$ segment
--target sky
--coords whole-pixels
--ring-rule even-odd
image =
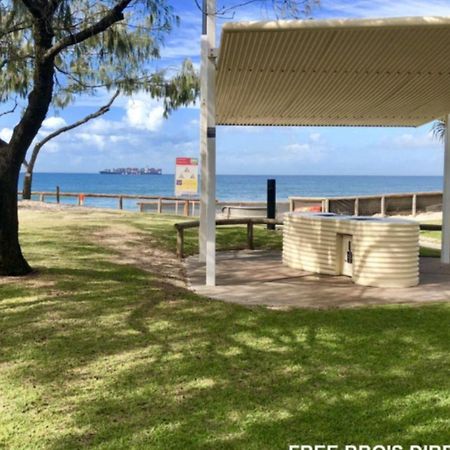
[[[443,170],[443,145],[434,139],[431,133],[431,123],[418,128],[338,128],[294,127],[217,127],[217,173],[222,174],[321,175],[441,175]],[[167,120],[163,116],[163,108],[159,102],[139,92],[131,98],[119,97],[106,115],[56,138],[44,146],[35,168],[39,172],[97,172],[103,168],[126,167],[161,167],[164,173],[173,173],[176,156],[199,157],[199,111],[198,104],[175,111]],[[450,2],[445,0],[321,0],[321,4],[312,11],[314,19],[337,18],[369,18],[415,16],[423,15],[450,16]],[[194,0],[178,0],[170,2],[181,19],[180,24],[166,39],[157,68],[178,66],[187,57],[199,66],[201,15]],[[94,111],[108,101],[108,93],[101,91],[95,97],[79,97],[75,103],[61,111],[50,110],[39,134],[38,139],[63,125],[71,123]],[[233,15],[218,21],[218,28],[226,21],[273,19],[273,11],[260,5],[252,4],[234,10]],[[0,117],[0,138],[8,140],[21,112]],[[218,6],[243,3],[239,0],[218,1]],[[0,105],[0,112],[6,109],[6,105]]]

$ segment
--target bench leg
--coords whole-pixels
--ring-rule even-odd
[[[248,249],[253,250],[254,250],[253,230],[253,224],[254,223],[250,222],[248,223],[247,224],[247,245]]]
[[[181,260],[184,258],[184,230],[182,229],[177,229],[177,257],[180,261]]]

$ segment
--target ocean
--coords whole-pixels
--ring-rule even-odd
[[[217,175],[217,198],[221,201],[265,201],[267,179],[272,178],[276,179],[277,185],[277,201],[287,200],[291,196],[344,196],[427,191],[442,191],[443,178],[439,176],[349,176],[273,175]],[[139,176],[59,173],[35,173],[33,180],[33,191],[54,191],[58,185],[62,192],[126,194],[174,196],[174,175],[145,175]],[[117,208],[117,200],[111,199],[87,199],[85,203],[88,206],[108,207]],[[125,209],[137,209],[135,201],[129,200],[124,203]],[[23,174],[19,182],[19,192],[22,188]],[[74,199],[65,199],[61,201],[75,203]],[[48,201],[54,200],[49,197]]]

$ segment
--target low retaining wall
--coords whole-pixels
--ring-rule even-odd
[[[264,202],[228,202],[224,203],[220,203],[221,209],[221,215],[225,218],[237,218],[242,217],[259,218],[263,218],[267,217],[267,204]],[[285,213],[289,212],[289,202],[276,202],[276,217],[281,218]]]

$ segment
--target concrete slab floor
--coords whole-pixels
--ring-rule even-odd
[[[217,287],[208,287],[204,285],[205,275],[205,266],[198,261],[198,256],[188,257],[185,262],[186,271],[190,288],[199,294],[212,298],[248,306],[262,305],[275,309],[304,308],[343,308],[395,304],[424,304],[436,302],[450,302],[450,267],[441,264],[439,258],[420,258],[420,283],[418,287],[394,289],[358,286],[353,283],[350,278],[339,276],[318,275],[290,268],[282,264],[281,252],[255,250],[217,252]]]

